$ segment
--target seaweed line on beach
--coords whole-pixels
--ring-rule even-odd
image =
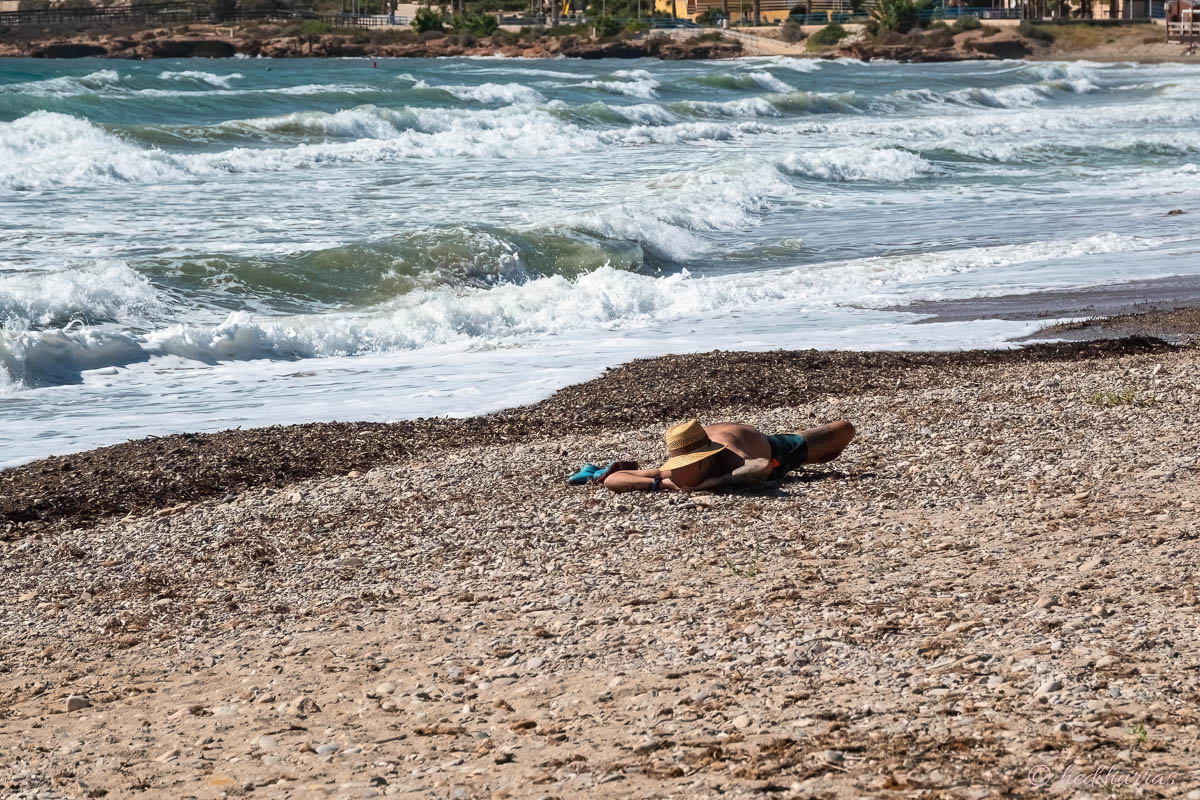
[[[281,487],[302,479],[364,470],[428,450],[516,440],[554,430],[571,433],[662,424],[715,410],[758,409],[788,406],[819,396],[857,395],[877,387],[952,385],[959,369],[976,366],[1076,360],[1171,350],[1173,346],[1156,338],[1137,336],[1118,340],[1038,344],[1011,350],[924,353],[823,351],[713,352],[636,360],[608,371],[597,379],[561,389],[547,399],[531,405],[466,419],[426,418],[388,423],[328,422],[143,439],[75,454],[51,457],[0,472],[0,535],[11,540],[48,525],[58,528],[75,526],[106,517],[138,514],[255,487]]]

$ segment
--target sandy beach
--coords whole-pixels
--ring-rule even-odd
[[[1,471],[0,753],[5,797],[791,797],[1196,796],[1197,603],[1196,432],[1200,374],[1196,345],[1130,338],[961,353],[719,352],[636,361],[530,407],[468,420],[421,420],[393,425],[309,425],[137,442]],[[619,495],[562,481],[578,464],[621,456],[658,464],[663,426],[692,414],[787,432],[839,417],[853,420],[860,434],[842,458],[752,493]]]

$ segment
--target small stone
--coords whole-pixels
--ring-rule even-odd
[[[1061,681],[1054,679],[1048,679],[1040,685],[1035,695],[1041,696],[1061,691],[1063,687],[1063,685]]]
[[[273,750],[278,748],[278,742],[274,737],[267,735],[263,735],[254,741],[254,745],[257,749],[264,750]]]
[[[320,712],[320,706],[308,696],[300,696],[290,703],[284,704],[279,708],[280,713],[302,718],[310,714]]]
[[[385,682],[378,685],[375,690],[378,695],[382,696],[394,694],[397,688],[395,684],[391,682]]]
[[[1110,655],[1105,655],[1096,660],[1094,667],[1100,669],[1112,666],[1118,663],[1117,657]]]
[[[332,755],[338,752],[339,748],[338,745],[329,743],[319,745],[315,748],[315,752],[319,755]]]
[[[66,705],[66,711],[72,712],[91,707],[92,703],[88,697],[81,695],[71,695],[67,698]]]
[[[663,747],[663,742],[655,737],[649,736],[634,746],[634,752],[643,755],[655,752]]]
[[[841,764],[844,760],[844,753],[833,749],[823,751],[820,755],[820,760],[828,764]]]
[[[173,748],[161,754],[155,759],[157,762],[164,763],[178,759],[181,751],[177,748]]]
[[[1040,609],[1045,609],[1060,604],[1057,597],[1050,595],[1041,595],[1035,603],[1035,608]]]
[[[750,725],[751,721],[748,715],[742,714],[734,718],[731,723],[733,727],[740,730],[746,728]]]
[[[352,470],[347,473],[347,477],[352,479],[356,478],[360,478],[363,474],[357,470]]]

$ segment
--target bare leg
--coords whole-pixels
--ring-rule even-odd
[[[808,445],[807,457],[804,463],[809,464],[827,463],[837,458],[853,439],[855,434],[855,430],[852,424],[845,420],[834,421],[802,432]]]

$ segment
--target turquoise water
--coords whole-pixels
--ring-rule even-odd
[[[914,325],[915,315],[880,310],[905,300],[981,296],[1197,272],[1194,216],[1164,216],[1170,208],[1194,209],[1200,129],[1197,67],[1000,62],[930,65],[754,58],[717,62],[495,60],[188,60],[151,62],[6,60],[0,66],[0,465],[149,434],[325,419],[381,419],[480,412],[531,400],[634,356],[715,348],[946,348],[999,345],[1032,325],[992,322]]]

